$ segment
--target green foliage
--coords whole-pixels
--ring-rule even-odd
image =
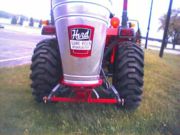
[[[170,23],[169,24],[168,35],[168,39],[170,39],[173,43],[173,45],[178,44],[180,44],[180,9],[173,9],[171,13]],[[161,16],[159,20],[160,20],[161,26],[160,24],[159,30],[164,29],[165,29],[165,25],[167,16],[165,13],[165,15]]]
[[[68,135],[111,135],[180,135],[180,120],[179,116],[180,112],[180,83],[180,56],[172,55],[167,55],[162,59],[159,58],[157,53],[150,51],[145,51],[145,65],[144,92],[142,104],[135,112],[127,112],[123,110],[118,110],[112,105],[84,104],[56,103],[58,104],[39,104],[34,101],[31,93],[29,75],[30,74],[29,65],[12,68],[1,68],[0,71],[0,135]]]

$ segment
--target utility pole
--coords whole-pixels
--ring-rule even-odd
[[[164,51],[165,46],[167,43],[167,37],[169,25],[171,14],[171,12],[173,0],[170,0],[169,7],[167,14],[166,22],[164,32],[162,43],[159,55],[162,59]]]
[[[150,26],[152,13],[153,4],[153,0],[151,0],[151,4],[150,11],[148,24],[146,37],[145,48],[146,50],[147,48],[147,47],[149,35]]]

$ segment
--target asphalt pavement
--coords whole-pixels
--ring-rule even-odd
[[[40,33],[40,29],[27,28],[23,28],[19,26],[11,26],[10,28],[7,26],[6,25],[4,29],[0,29],[0,67],[9,67],[26,64],[31,62],[31,58],[33,53],[33,51],[37,43],[43,39],[48,38],[47,36],[41,36]]]

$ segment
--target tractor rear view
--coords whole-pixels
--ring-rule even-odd
[[[32,86],[32,93],[34,96],[36,101],[41,102],[82,102],[95,103],[114,104],[118,107],[122,107],[126,109],[134,109],[138,107],[142,99],[144,67],[144,53],[139,44],[140,39],[139,32],[133,28],[133,24],[128,21],[127,14],[127,0],[124,0],[122,20],[121,26],[119,19],[113,16],[111,12],[111,2],[108,0],[99,1],[95,0],[52,0],[52,23],[51,25],[44,26],[42,30],[42,34],[50,35],[54,35],[54,38],[44,40],[38,43],[34,51],[32,58],[31,73],[30,77],[32,81],[31,88]]]

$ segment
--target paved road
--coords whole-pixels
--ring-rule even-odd
[[[164,49],[164,54],[168,53],[176,55],[180,55],[180,45],[176,45],[175,49],[172,49],[172,44],[167,44],[167,48]],[[150,50],[154,50],[160,52],[161,44],[160,42],[152,41],[148,41],[148,47],[146,47]],[[142,40],[142,46],[144,49],[145,40]]]
[[[30,32],[32,33],[25,32],[29,30],[28,28],[24,28],[24,30],[18,31],[18,27],[17,26],[16,30],[11,30],[4,28],[6,29],[0,29],[0,67],[5,67],[21,65],[26,63],[30,63],[32,54],[35,46],[40,40],[47,38],[46,36],[42,36],[39,34],[40,32],[41,31],[36,29],[34,33]]]

